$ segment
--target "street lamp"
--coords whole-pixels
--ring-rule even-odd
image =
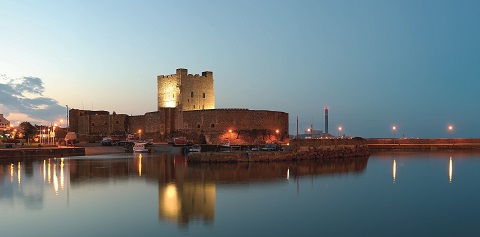
[[[449,124],[448,129],[450,133],[450,142],[452,142],[452,139],[453,127],[454,126],[450,125]]]
[[[396,136],[395,135],[397,127],[395,126],[392,127],[393,133],[393,140],[395,144],[395,138]]]
[[[339,126],[338,128],[339,134],[339,138],[341,136],[342,128],[342,126]]]
[[[138,130],[139,136],[139,140],[141,140],[141,134],[142,130],[140,129]]]

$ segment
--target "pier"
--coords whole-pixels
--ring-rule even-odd
[[[38,157],[54,157],[77,156],[85,156],[85,148],[81,147],[43,147],[41,148],[14,148],[0,149],[0,158],[17,158]]]

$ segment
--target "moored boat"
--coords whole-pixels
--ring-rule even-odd
[[[194,145],[188,148],[188,152],[201,152],[201,146],[199,145]]]
[[[136,153],[149,153],[150,151],[146,146],[147,143],[143,142],[135,142],[133,148],[133,152]]]

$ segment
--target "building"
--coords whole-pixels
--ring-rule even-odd
[[[3,114],[0,114],[0,129],[2,130],[11,128],[10,127],[10,123],[6,118],[5,119]]]
[[[213,109],[215,108],[213,72],[207,71],[203,71],[201,77],[198,73],[194,75],[188,74],[188,70],[180,68],[176,70],[176,74],[168,75],[160,75],[157,77],[158,99],[158,109],[165,108],[178,108],[183,111]]]
[[[166,76],[162,75],[157,77],[158,101],[158,111],[150,112],[143,115],[129,116],[125,114],[110,114],[106,111],[93,111],[73,109],[69,111],[70,130],[78,133],[80,138],[88,140],[97,140],[109,135],[124,135],[134,133],[143,138],[151,138],[155,141],[166,141],[174,137],[184,136],[196,143],[209,143],[218,144],[227,142],[231,144],[256,144],[278,142],[288,139],[288,113],[276,111],[240,109],[215,109],[215,103],[213,79],[213,73],[205,70],[201,76],[197,74],[193,75],[188,73],[187,69],[176,69],[176,74]]]

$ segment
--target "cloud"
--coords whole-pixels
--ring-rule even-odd
[[[65,114],[65,108],[59,105],[55,99],[42,96],[45,90],[42,79],[35,77],[9,78],[5,75],[1,74],[0,77],[0,108],[5,111],[0,112],[4,114],[15,113],[25,114],[30,118],[43,121],[52,121]]]

